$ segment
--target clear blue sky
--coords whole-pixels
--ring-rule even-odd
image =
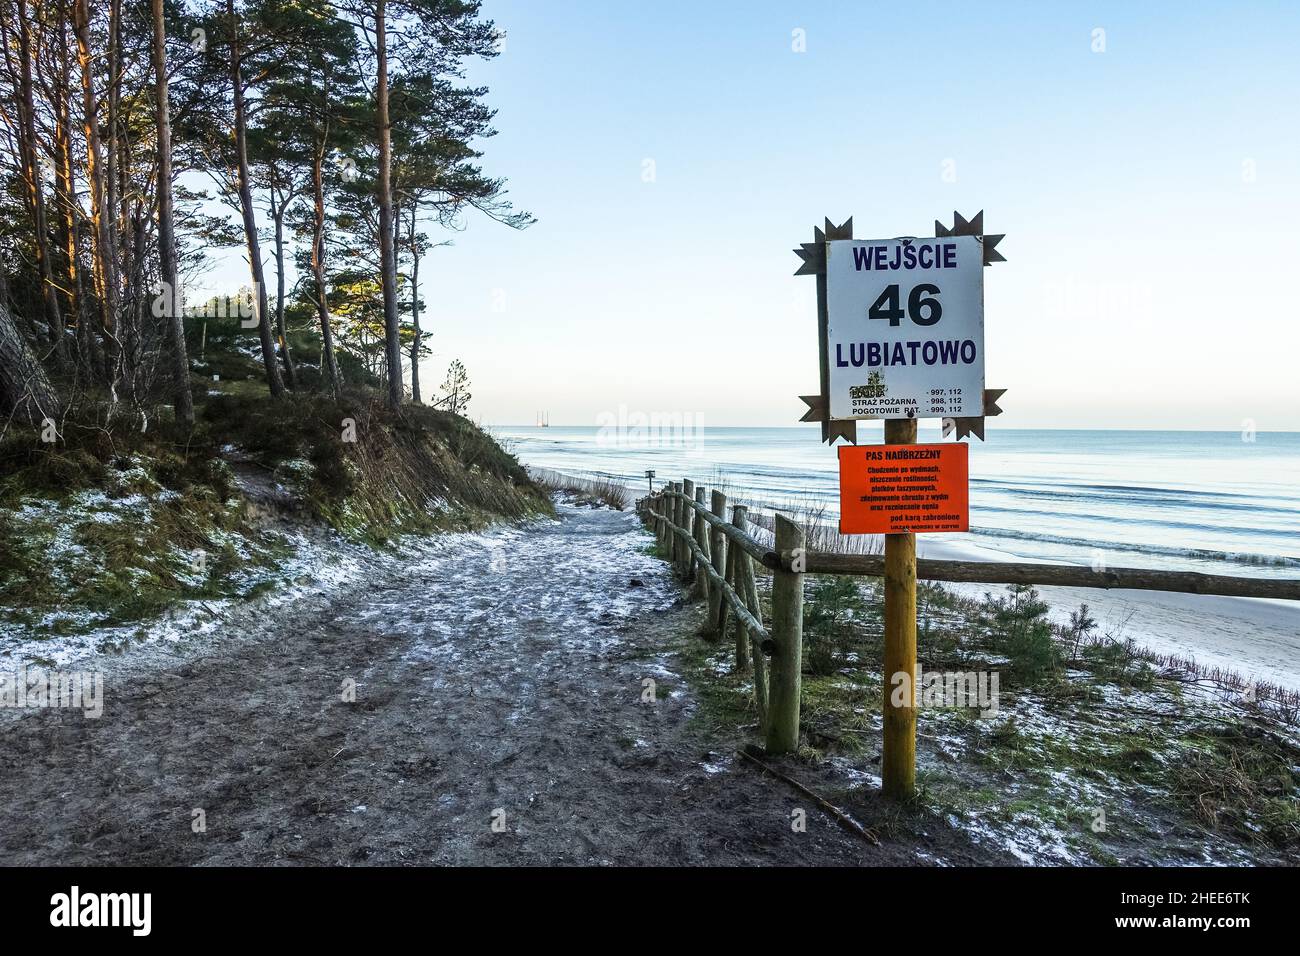
[[[985,271],[988,384],[1009,389],[1000,425],[1220,428],[1300,429],[1300,268],[1300,5],[1293,3],[717,3],[487,0],[484,11],[509,33],[504,55],[473,73],[491,87],[500,135],[486,143],[486,170],[510,178],[511,195],[541,221],[519,235],[481,219],[428,259],[421,271],[436,356],[425,374],[438,377],[451,357],[464,360],[474,381],[472,415],[492,424],[528,423],[544,408],[553,424],[594,424],[601,411],[689,412],[710,425],[793,424],[817,381],[814,288],[790,250],[824,217],[854,216],[858,238],[931,234],[934,219],[985,209],[987,231],[1008,233],[1000,249],[1010,261]],[[796,28],[805,31],[806,53],[791,49]],[[1096,28],[1104,29],[1105,52],[1094,52]],[[645,160],[654,162],[654,182],[644,182]]]

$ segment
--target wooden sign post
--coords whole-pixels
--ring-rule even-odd
[[[955,212],[951,229],[936,220],[934,239],[852,240],[852,219],[837,227],[829,221],[795,252],[804,262],[796,274],[817,276],[820,393],[801,397],[809,409],[801,420],[821,422],[822,440],[833,444],[838,436],[856,444],[856,420],[884,419],[884,446],[915,446],[918,417],[943,418],[944,435],[984,437],[984,416],[1000,414],[996,401],[1005,391],[984,388],[982,267],[1005,259],[994,249],[1003,236],[983,234],[983,212],[968,220]],[[884,526],[885,620],[883,706],[882,784],[885,795],[905,800],[915,793],[917,643],[916,638],[916,531],[966,530],[966,488],[957,495],[938,470],[933,488],[909,481],[907,500],[918,502],[918,520],[901,529],[897,520]],[[842,501],[841,531],[862,534],[850,518]],[[934,505],[942,520],[926,521],[920,504]],[[885,517],[884,506],[873,517],[868,499],[866,518]],[[967,483],[964,457],[959,482]]]
[[[882,686],[883,707],[882,788],[886,796],[906,798],[915,791],[915,693],[896,694],[898,675],[906,674],[906,688],[913,688],[916,680],[916,539],[913,531],[885,534],[884,616],[885,620],[883,662],[885,682]],[[911,445],[916,443],[917,421],[912,419],[886,419],[884,440],[886,445]]]

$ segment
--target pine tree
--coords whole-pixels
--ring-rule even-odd
[[[397,273],[397,217],[394,207],[393,123],[391,105],[392,72],[426,72],[440,78],[459,78],[466,59],[495,57],[498,34],[493,22],[479,19],[481,4],[475,0],[341,0],[339,7],[366,36],[370,49],[375,80],[374,126],[377,157],[375,192],[381,283],[384,301],[388,404],[396,409],[402,400],[402,358]]]
[[[211,249],[244,247],[266,385],[273,396],[307,381],[287,340],[293,318],[320,322],[322,384],[337,397],[345,369],[386,385],[389,404],[401,401],[405,360],[412,365],[411,391],[421,399],[420,364],[429,351],[422,318],[437,308],[427,277],[427,256],[446,241],[434,232],[462,229],[474,211],[516,228],[533,221],[506,201],[503,182],[482,172],[477,144],[493,134],[485,89],[466,83],[467,62],[495,55],[498,32],[468,0],[0,0],[0,277],[3,281],[3,402],[9,410],[93,410],[100,427],[149,426],[160,403],[171,403],[182,429],[194,421],[189,355],[212,331],[234,344],[241,332],[229,318],[199,321],[184,309],[182,286],[207,268]],[[450,403],[463,411],[468,393],[462,365]],[[194,187],[196,173],[213,181],[212,194]],[[273,263],[277,272],[274,296],[265,275]]]
[[[284,229],[287,222],[308,238],[307,249],[298,262],[311,281],[299,286],[315,305],[322,341],[322,375],[335,398],[341,385],[327,291],[328,269],[326,239],[331,194],[351,166],[333,162],[331,154],[356,152],[364,108],[364,93],[353,65],[358,55],[358,38],[350,25],[335,16],[333,6],[322,0],[269,0],[261,7],[261,19],[281,40],[260,57],[259,66],[264,74],[262,101],[257,127],[250,131],[250,144],[269,198],[277,265],[276,324],[288,376],[293,377],[285,326],[285,276],[288,258],[284,250]]]
[[[439,225],[459,230],[467,211],[477,211],[514,229],[524,229],[535,221],[529,212],[515,211],[505,197],[504,181],[487,177],[475,163],[483,155],[472,146],[473,141],[495,135],[490,124],[493,114],[481,101],[485,88],[461,88],[426,71],[402,76],[394,83],[391,98],[393,156],[393,186],[399,212],[405,216],[405,233],[398,231],[396,250],[399,267],[404,257],[410,260],[410,305],[412,334],[410,344],[412,401],[421,402],[419,362],[426,349],[420,320],[419,273],[422,255],[432,246],[427,235],[419,230],[420,215],[427,213]]]
[[[454,414],[463,414],[472,396],[469,390],[470,384],[467,372],[462,362],[458,359],[450,363],[442,388],[445,394],[444,398],[439,404],[443,405]]]
[[[158,165],[158,240],[160,263],[161,294],[164,300],[163,314],[167,319],[170,335],[175,414],[177,421],[188,428],[194,425],[194,413],[189,381],[189,368],[174,233],[170,114],[166,44],[166,29],[163,0],[151,0],[151,15],[153,23],[152,58],[155,79],[155,100]]]

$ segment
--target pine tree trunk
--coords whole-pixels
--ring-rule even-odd
[[[284,204],[273,206],[272,212],[274,221],[274,254],[277,270],[276,329],[284,367],[285,382],[289,389],[297,390],[296,368],[288,344],[285,317],[285,253],[283,231]]]
[[[68,352],[64,334],[64,325],[51,265],[41,164],[38,159],[32,73],[34,54],[31,42],[31,16],[26,0],[18,0],[20,79],[20,127],[25,178],[28,186],[28,199],[34,226],[34,245],[41,284],[45,315],[53,347],[56,366],[61,370],[69,368]]]
[[[170,334],[175,415],[177,422],[188,428],[195,422],[189,378],[189,365],[184,331],[183,304],[179,282],[174,231],[170,119],[165,44],[165,29],[162,0],[151,0],[153,23],[153,60],[155,79],[158,162],[158,239],[161,263],[160,272],[166,306],[164,313]]]
[[[325,148],[324,135],[314,154],[313,171],[313,189],[314,211],[313,236],[311,262],[316,289],[318,312],[322,337],[322,371],[326,376],[333,398],[338,401],[341,383],[334,347],[330,317],[326,298],[324,226],[325,212],[322,165]]]
[[[403,395],[402,361],[396,284],[396,258],[393,229],[393,210],[391,176],[392,157],[387,66],[385,0],[377,0],[376,12],[377,86],[376,96],[377,102],[379,145],[378,194],[379,214],[379,235],[381,258],[381,278],[385,323],[385,348],[387,371],[387,400],[391,409],[400,407]]]
[[[111,385],[116,386],[119,364],[116,323],[118,305],[116,272],[108,226],[109,213],[105,207],[105,188],[96,99],[94,91],[93,56],[90,46],[90,18],[87,0],[76,0],[74,7],[74,32],[76,36],[82,88],[83,128],[87,152],[87,177],[91,201],[90,223],[94,286],[99,305],[100,322],[106,343],[108,376]]]
[[[0,276],[0,413],[3,417],[0,426],[12,415],[14,419],[38,426],[44,418],[56,419],[59,413],[58,398],[35,354],[18,329],[9,311],[3,276]]]
[[[131,274],[125,253],[126,243],[117,218],[122,212],[118,197],[127,190],[123,187],[128,162],[119,164],[119,110],[121,86],[121,35],[121,0],[110,0],[107,65],[108,84],[105,91],[107,136],[105,142],[105,198],[107,231],[110,253],[118,270],[118,277]],[[124,229],[126,220],[124,215],[121,221]]]
[[[412,258],[412,279],[411,283],[413,336],[411,348],[411,379],[412,401],[416,404],[422,403],[419,373],[419,366],[422,335],[419,314],[419,300],[418,277],[420,257],[416,239],[416,213],[419,207],[412,207],[410,219],[410,246]]]
[[[233,0],[227,0],[226,9],[231,35],[231,58],[230,75],[232,84],[238,192],[249,260],[262,354],[270,393],[274,397],[284,396],[284,387],[275,351],[262,258],[253,203],[247,148],[247,125],[242,77],[239,26],[235,13]]]
[[[65,23],[61,18],[58,24],[58,73],[55,84],[56,102],[54,106],[56,124],[55,139],[58,166],[56,195],[59,209],[59,238],[64,258],[62,282],[67,298],[66,320],[75,327],[77,349],[77,367],[82,379],[103,378],[102,352],[98,366],[94,361],[95,351],[86,338],[88,327],[82,312],[85,300],[82,275],[79,266],[80,228],[75,190],[75,174],[72,149],[72,78]]]

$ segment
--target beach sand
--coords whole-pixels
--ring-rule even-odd
[[[1290,601],[1124,589],[1109,590],[1046,586],[1037,588],[1045,601],[1052,605],[1054,619],[1064,621],[1081,603],[1087,603],[1102,632],[1129,639],[1158,653],[1194,658],[1201,665],[1227,668],[1247,678],[1300,690],[1300,603]],[[934,559],[980,561],[1030,561],[1026,558],[972,544],[936,540],[923,535],[918,540],[918,557]],[[987,592],[997,593],[1003,586],[980,584],[944,584],[949,589],[964,596],[978,597]]]

